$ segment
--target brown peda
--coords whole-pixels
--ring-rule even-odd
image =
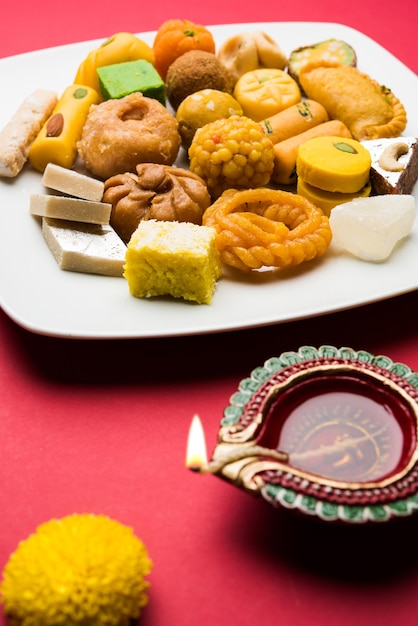
[[[347,126],[355,139],[360,141],[385,137],[398,137],[406,127],[407,119],[405,108],[399,100],[388,87],[381,85],[368,75],[361,72],[355,67],[321,61],[322,62],[310,64],[301,69],[299,80],[306,95],[324,106],[331,118],[340,120]]]

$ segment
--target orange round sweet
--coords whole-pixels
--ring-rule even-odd
[[[191,50],[200,50],[215,53],[215,44],[213,36],[205,26],[197,24],[189,20],[171,19],[163,23],[158,30],[153,45],[153,49],[155,57],[155,66],[161,77],[165,80],[168,68],[173,62],[183,54]]]

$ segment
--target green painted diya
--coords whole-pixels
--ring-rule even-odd
[[[418,462],[417,439],[418,417],[418,374],[402,363],[395,363],[389,358],[347,348],[302,346],[297,352],[286,352],[265,362],[240,383],[237,392],[232,395],[221,422],[218,440],[207,470],[252,494],[260,496],[273,505],[295,510],[331,522],[339,521],[353,523],[386,521],[392,518],[410,515],[418,510]]]

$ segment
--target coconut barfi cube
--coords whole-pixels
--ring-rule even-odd
[[[221,267],[219,254],[216,244],[216,232],[213,228],[185,222],[174,222],[151,220],[143,220],[139,225],[129,241],[127,248],[124,275],[128,282],[130,292],[134,297],[143,298],[161,296],[170,296],[202,304],[211,302],[217,280],[221,274]]]

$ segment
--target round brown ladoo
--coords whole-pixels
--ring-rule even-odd
[[[232,93],[235,81],[231,73],[215,55],[206,51],[196,50],[192,50],[182,55],[171,64],[168,70],[166,80],[166,97],[175,111],[184,99],[191,94],[204,89],[214,89],[228,93]]]

